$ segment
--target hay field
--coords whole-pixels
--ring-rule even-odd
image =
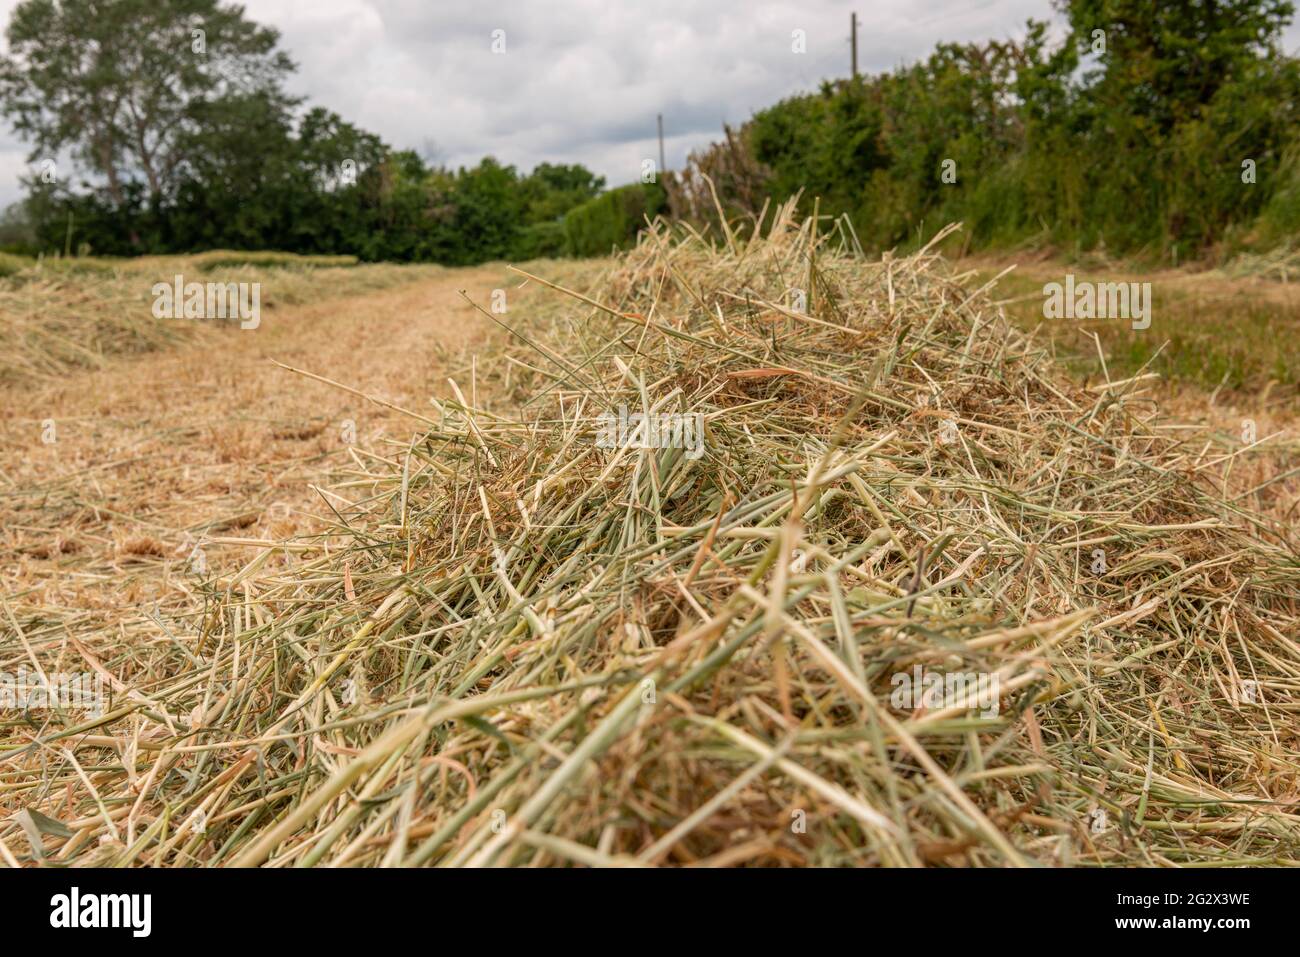
[[[708,241],[659,226],[616,262],[459,271],[368,295],[294,308],[264,331],[112,362],[71,391],[22,391],[23,413],[5,420],[3,667],[101,673],[113,692],[103,715],[54,710],[4,722],[0,743],[0,856],[12,865],[211,866],[1184,866],[1300,864],[1300,563],[1291,515],[1299,498],[1293,440],[1262,431],[1256,444],[1166,415],[1149,369],[1084,384],[1002,314],[994,288],[958,274],[934,252],[870,262],[784,208],[769,239]],[[702,421],[699,448],[601,443],[602,414],[619,409]],[[924,673],[996,678],[993,702],[899,706],[899,678]],[[44,403],[75,410],[81,436],[14,464]],[[331,438],[343,415],[366,425],[346,449]],[[505,288],[510,309],[491,312],[491,290]],[[203,568],[191,561],[197,536],[206,536]]]
[[[268,311],[375,291],[438,274],[441,267],[386,264],[357,265],[353,257],[309,257],[278,253],[245,254],[218,251],[184,256],[150,256],[128,261],[92,258],[34,261],[9,256],[8,269],[0,269],[0,314],[5,318],[0,334],[0,384],[46,381],[81,369],[98,369],[115,356],[141,354],[202,338],[205,329],[201,323],[160,323],[151,312],[151,288],[156,281],[170,283],[177,273],[194,280],[260,284],[265,294],[259,306]]]

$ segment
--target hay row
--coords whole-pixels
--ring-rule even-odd
[[[110,357],[147,353],[205,335],[212,320],[157,320],[152,311],[154,283],[171,283],[178,272],[188,281],[260,283],[260,307],[265,310],[369,292],[436,274],[442,267],[383,264],[356,266],[351,257],[291,257],[287,254],[210,253],[191,257],[147,257],[135,261],[55,260],[0,283],[0,385],[11,383],[27,384],[54,379],[76,370],[101,368]],[[93,261],[94,269],[81,265]]]
[[[41,813],[0,823],[0,853],[16,862],[129,865],[1163,865],[1300,863],[1296,800],[1300,566],[1292,532],[1224,491],[1224,469],[1247,450],[1212,449],[1203,435],[1162,421],[1142,396],[1144,376],[1085,391],[1007,323],[986,295],[946,276],[936,254],[866,263],[842,228],[825,231],[780,208],[766,238],[711,241],[657,226],[587,293],[554,288],[554,312],[535,323],[509,319],[500,356],[476,364],[474,388],[410,414],[414,439],[381,459],[359,458],[328,495],[335,521],[321,538],[272,547],[240,571],[206,583],[206,605],[187,620],[133,622],[116,634],[72,635],[57,622],[9,611],[0,669],[34,658],[51,670],[84,661],[112,678],[110,710],[96,720],[58,712],[39,728],[10,723],[0,754],[0,805]],[[918,670],[998,676],[997,714],[962,706],[899,709],[890,698],[897,676]],[[703,451],[598,443],[604,413],[700,416]]]

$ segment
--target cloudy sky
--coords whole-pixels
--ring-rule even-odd
[[[1049,0],[696,0],[516,0],[245,0],[248,17],[279,29],[283,46],[300,66],[291,84],[293,91],[382,136],[392,146],[415,149],[434,161],[451,165],[471,164],[487,153],[527,171],[540,162],[582,162],[616,185],[636,179],[642,159],[656,156],[656,113],[664,113],[667,163],[678,167],[689,151],[718,138],[723,122],[738,124],[759,108],[849,72],[849,13],[859,13],[859,66],[863,72],[878,72],[925,57],[937,42],[1021,37],[1026,18],[1053,18]],[[6,127],[0,130],[0,205],[18,198],[27,150]],[[806,53],[791,52],[794,30],[805,31]],[[1293,25],[1285,39],[1288,50],[1300,47],[1300,32]],[[493,53],[493,35],[504,30],[505,53]],[[0,0],[4,23],[19,0]]]

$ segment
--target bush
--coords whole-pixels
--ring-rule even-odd
[[[1294,243],[1300,235],[1300,141],[1283,156],[1278,170],[1273,176],[1276,182],[1270,198],[1256,221],[1258,243],[1265,248],[1284,243]],[[1265,169],[1263,175],[1268,176],[1271,171]]]
[[[556,220],[531,224],[521,229],[515,241],[510,257],[517,261],[545,258],[559,258],[566,254],[567,244],[564,224],[562,220]]]
[[[626,249],[634,244],[638,233],[645,223],[646,218],[652,219],[665,209],[667,195],[658,183],[630,185],[611,190],[569,211],[563,222],[568,254],[574,256],[593,256],[606,255],[613,249]]]
[[[1208,25],[1138,0],[1072,1],[1062,4],[1075,30],[1063,45],[1049,40],[1046,24],[1031,21],[1024,41],[940,46],[925,61],[876,76],[827,83],[817,92],[789,98],[756,113],[737,134],[696,155],[671,188],[675,213],[711,225],[713,198],[697,185],[708,174],[729,217],[753,216],[764,196],[783,202],[798,193],[802,212],[848,216],[864,248],[912,247],[952,221],[966,224],[960,241],[976,248],[1044,243],[1074,250],[1096,249],[1179,262],[1207,254],[1222,240],[1255,227],[1252,244],[1283,244],[1300,229],[1300,61],[1281,52],[1276,40],[1290,12],[1278,5],[1244,2],[1219,8]],[[1087,52],[1098,9],[1129,23],[1100,59]],[[1192,48],[1216,69],[1185,70],[1179,44]],[[1258,165],[1256,183],[1242,180],[1246,158]]]

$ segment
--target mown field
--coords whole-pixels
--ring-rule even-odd
[[[75,370],[100,368],[112,357],[149,352],[202,336],[206,330],[199,322],[158,322],[151,308],[154,283],[172,283],[175,275],[187,276],[187,281],[260,283],[263,294],[260,305],[271,312],[289,306],[354,296],[439,274],[439,266],[357,265],[354,257],[310,257],[271,253],[214,252],[187,256],[141,257],[137,259],[83,258],[36,260],[13,256],[0,259],[0,310],[6,318],[0,348],[0,381],[9,383],[47,379]]]
[[[1279,278],[1160,272],[1151,329],[1044,321],[1041,286],[1064,276],[1126,279],[1123,265],[1028,260],[987,290],[1009,260],[856,257],[788,207],[766,240],[709,243],[660,227],[621,258],[452,269],[219,256],[18,265],[0,284],[0,593],[0,671],[95,672],[112,691],[103,715],[61,709],[0,716],[0,855],[13,866],[596,865],[1255,865],[1300,863],[1300,669],[1295,287]],[[259,328],[152,318],[149,286],[177,272],[264,284]],[[597,415],[619,407],[702,416],[704,455],[594,443]],[[898,708],[890,691],[913,668],[999,676],[996,715],[965,707]],[[1258,442],[1242,442],[1241,419],[1256,422]]]
[[[1195,389],[1209,394],[1262,395],[1265,403],[1278,408],[1295,404],[1300,366],[1296,332],[1300,317],[1300,275],[1294,264],[1274,270],[1248,261],[1213,270],[1138,269],[1130,264],[1089,261],[1073,264],[1052,260],[979,257],[963,262],[980,281],[989,281],[1014,262],[1016,268],[997,282],[997,297],[1020,328],[1038,331],[1061,347],[1060,357],[1083,376],[1100,372],[1102,356],[1111,373],[1125,376],[1141,370],[1155,371],[1171,386]],[[1043,318],[1044,283],[1062,282],[1068,272],[1081,282],[1151,282],[1154,302],[1151,329],[1134,330],[1122,319],[1066,320]],[[1101,345],[1101,353],[1092,338],[1094,333]]]

